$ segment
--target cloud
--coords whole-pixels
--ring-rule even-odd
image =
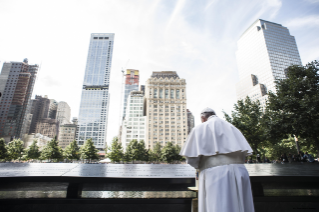
[[[289,21],[285,24],[288,28],[300,28],[311,27],[311,28],[315,27],[319,27],[319,15],[311,15],[313,16],[300,17],[293,19]]]
[[[316,4],[314,3],[319,3],[319,0],[303,0],[309,3]]]

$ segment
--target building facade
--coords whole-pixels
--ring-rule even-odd
[[[130,95],[131,91],[138,91],[139,89],[139,70],[129,69],[126,70],[125,81],[123,105],[123,113],[122,120],[124,120],[126,113],[128,97]]]
[[[189,134],[194,127],[195,126],[195,122],[194,117],[190,110],[188,108],[187,110],[187,119],[188,133]]]
[[[70,120],[71,116],[71,109],[69,105],[68,104],[68,103],[62,101],[58,103],[57,109],[56,118],[59,122],[60,125],[69,124],[71,124]]]
[[[275,80],[285,78],[285,69],[291,65],[302,65],[295,39],[293,36],[291,36],[288,29],[280,24],[274,23],[260,19],[258,19],[244,32],[238,41],[238,50],[236,54],[240,80],[236,86],[237,96],[238,100],[242,99],[248,96],[253,100],[259,100],[262,106],[265,107],[266,101],[268,97],[267,93],[270,91],[275,92]]]
[[[39,133],[35,134],[34,133],[26,135],[23,141],[24,141],[24,147],[27,148],[32,145],[33,141],[36,140],[40,150],[41,150],[46,146],[48,142],[52,140],[53,138],[48,137],[40,134]]]
[[[186,140],[187,132],[188,134],[187,119],[187,115],[186,83],[185,79],[180,79],[175,71],[164,71],[160,72],[153,72],[152,76],[147,80],[145,90],[145,100],[147,120],[148,132],[146,142],[147,148],[152,148],[158,141],[163,147],[168,142],[182,146]]]
[[[146,134],[146,118],[147,117],[143,116],[144,112],[144,92],[140,91],[131,91],[128,97],[127,105],[126,110],[126,115],[124,121],[123,120],[121,139],[122,145],[125,151],[127,146],[131,140],[135,139],[139,141],[144,140],[145,142]]]
[[[44,118],[39,121],[36,126],[36,132],[35,134],[39,133],[40,134],[44,136],[51,137],[49,138],[54,138],[56,135],[58,139],[59,133],[59,123],[56,119]]]
[[[58,102],[56,100],[52,99],[50,99],[49,113],[48,117],[52,119],[56,119],[57,112]]]
[[[50,101],[47,96],[41,97],[43,96],[37,95],[34,97],[36,98],[31,100],[32,104],[31,109],[32,119],[29,131],[29,134],[36,133],[36,126],[38,122],[42,119],[48,118],[49,111]]]
[[[76,139],[77,125],[77,119],[75,118],[73,118],[72,122],[74,123],[72,124],[67,124],[61,125],[59,131],[59,135],[58,139],[59,141],[59,145],[63,148],[64,148],[70,144],[70,143]]]
[[[98,149],[104,149],[106,146],[106,141],[107,125],[109,109],[109,87],[110,75],[114,41],[114,33],[93,33],[90,38],[90,42],[84,78],[78,119],[79,129],[77,136],[79,145],[83,145],[87,139],[91,138]]]
[[[5,62],[3,65],[0,77],[0,93],[2,94],[0,98],[0,137],[4,137],[7,143],[14,138],[23,138],[25,134],[29,132],[28,126],[29,118],[28,114],[30,113],[31,105],[31,97],[33,90],[36,77],[39,66],[37,65],[29,65],[27,58],[22,62]]]

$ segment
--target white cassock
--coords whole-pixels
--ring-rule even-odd
[[[199,179],[199,212],[254,212],[254,208],[249,175],[244,165],[245,157],[253,152],[250,146],[243,135],[236,127],[214,115],[209,117],[207,121],[195,127],[189,135],[186,142],[181,150],[180,155],[185,156],[189,164],[195,168],[200,170]]]

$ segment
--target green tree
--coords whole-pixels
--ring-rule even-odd
[[[33,142],[25,151],[24,159],[27,160],[34,159],[36,160],[40,158],[41,154],[41,153],[37,144],[37,140],[34,140]]]
[[[99,159],[99,155],[97,153],[99,150],[95,147],[93,142],[92,139],[87,139],[89,140],[86,140],[84,144],[80,149],[81,154],[81,158],[84,159],[92,160]]]
[[[161,160],[168,163],[171,163],[176,160],[176,156],[178,153],[177,154],[176,149],[172,142],[167,142],[165,146],[162,149],[161,156]]]
[[[264,125],[265,121],[262,109],[260,105],[259,101],[253,101],[247,96],[245,100],[239,100],[234,106],[235,111],[232,111],[231,118],[227,113],[223,112],[226,120],[232,124],[236,127],[241,131],[252,148],[255,154],[259,153],[261,148],[267,137],[266,136]]]
[[[7,149],[5,144],[5,140],[2,138],[0,138],[0,160],[5,160],[7,157]]]
[[[111,145],[106,151],[106,156],[113,162],[119,162],[123,160],[124,153],[123,152],[122,144],[118,141],[118,137],[114,137]]]
[[[290,134],[292,136],[296,135],[306,139],[307,143],[316,147],[317,151],[317,156],[319,156],[319,81],[319,61],[314,61],[304,66],[300,66],[294,65],[289,67],[286,71],[287,79],[279,80],[276,83],[276,93],[269,92],[268,110],[271,112],[273,118],[278,121],[279,124],[271,126],[272,129],[276,127],[280,129],[282,135]]]
[[[152,150],[149,151],[149,161],[154,161],[159,162],[161,159],[161,152],[162,148],[159,142],[156,142],[156,143]]]
[[[175,160],[178,161],[182,161],[186,159],[182,156],[180,155],[179,154],[180,150],[181,152],[181,147],[180,146],[176,144],[175,147],[175,154],[176,152]]]
[[[128,161],[133,161],[134,164],[134,161],[145,161],[147,158],[148,154],[146,149],[145,148],[145,144],[143,140],[139,142],[135,139],[131,140],[126,149],[125,155],[125,159]]]
[[[71,160],[79,160],[81,155],[80,153],[80,149],[78,145],[76,140],[72,141],[67,147],[66,146],[63,152],[64,159],[65,158]]]
[[[62,160],[63,158],[63,151],[59,145],[58,146],[58,141],[55,139],[51,139],[53,140],[49,141],[43,149],[41,153],[41,157],[39,157],[43,160],[46,159],[50,161],[54,160],[57,161]]]
[[[15,160],[19,159],[20,160],[23,155],[24,149],[24,142],[19,139],[14,139],[14,140],[8,143],[7,146],[7,156],[9,160]]]

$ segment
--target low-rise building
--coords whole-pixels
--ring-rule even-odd
[[[70,143],[76,139],[77,125],[77,119],[75,118],[73,118],[73,124],[67,124],[61,125],[59,131],[59,135],[58,139],[59,141],[59,145],[63,148],[64,148],[70,144]]]
[[[52,140],[53,138],[48,137],[40,134],[41,133],[31,133],[33,134],[25,135],[24,140],[24,147],[27,148],[36,140],[39,147],[41,149],[45,146],[46,146],[48,142]]]

